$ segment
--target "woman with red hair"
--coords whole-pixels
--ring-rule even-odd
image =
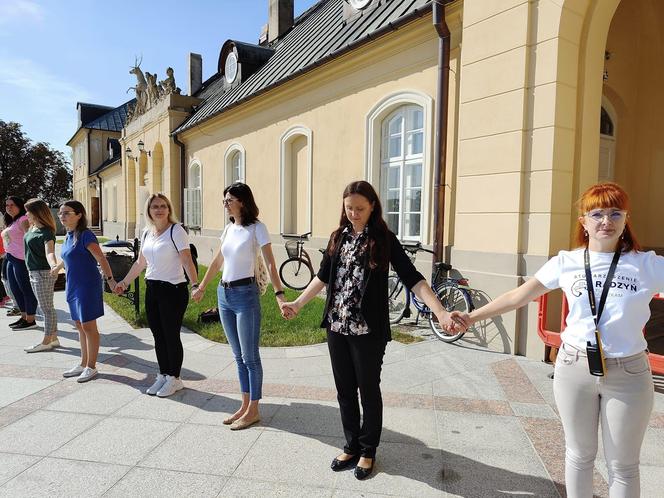
[[[632,229],[629,218],[630,204],[626,192],[616,183],[600,183],[585,190],[578,203],[579,214],[575,235],[576,250],[562,251],[550,260],[526,283],[469,314],[452,313],[453,318],[467,328],[473,323],[519,308],[553,289],[562,288],[569,303],[567,327],[561,335],[562,344],[555,364],[554,395],[565,433],[566,451],[565,473],[567,493],[570,498],[592,498],[593,468],[598,446],[598,425],[601,421],[603,447],[608,470],[610,497],[636,497],[640,495],[639,462],[640,450],[653,406],[653,382],[646,351],[647,344],[641,331],[650,317],[649,304],[654,294],[664,289],[664,258],[652,252],[642,252]]]

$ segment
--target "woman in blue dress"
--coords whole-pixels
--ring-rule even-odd
[[[99,335],[96,319],[104,315],[102,281],[97,265],[101,267],[104,277],[112,290],[115,286],[112,271],[99,245],[96,237],[88,228],[85,208],[80,202],[72,200],[64,202],[59,210],[58,216],[68,232],[62,248],[62,262],[51,271],[56,276],[63,264],[66,271],[66,299],[70,309],[70,313],[79,332],[81,348],[81,363],[63,373],[63,377],[77,377],[77,382],[86,382],[97,376],[96,363],[99,347]]]

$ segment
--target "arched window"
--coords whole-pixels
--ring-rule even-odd
[[[376,187],[382,202],[385,220],[392,231],[402,240],[414,240],[429,243],[429,211],[426,207],[432,194],[432,176],[430,162],[432,151],[433,99],[428,95],[414,91],[405,91],[389,95],[380,101],[368,114],[366,120],[366,179]]]
[[[280,204],[281,218],[280,229],[281,233],[300,234],[312,231],[312,163],[313,159],[312,142],[312,131],[308,128],[301,126],[295,126],[287,131],[281,138],[280,179],[280,187],[281,197]]]
[[[227,148],[224,158],[224,185],[227,186],[234,182],[238,181],[245,182],[245,158],[246,154],[243,146],[236,143]]]
[[[202,226],[202,220],[201,169],[201,164],[195,159],[189,166],[188,171],[187,184],[187,188],[184,189],[185,193],[185,223],[188,227],[199,228]]]
[[[384,206],[386,221],[390,229],[401,239],[420,240],[422,234],[423,196],[423,177],[424,133],[423,108],[416,105],[404,105],[385,118],[382,125],[380,191]]]

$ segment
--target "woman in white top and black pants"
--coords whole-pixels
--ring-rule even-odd
[[[184,387],[180,375],[183,359],[183,349],[180,337],[180,330],[189,299],[189,292],[185,275],[185,269],[194,290],[197,286],[198,276],[191,254],[188,235],[182,226],[175,221],[170,200],[163,194],[157,193],[151,195],[146,203],[146,219],[152,225],[143,232],[139,257],[128,273],[117,285],[114,291],[118,294],[124,292],[132,281],[147,267],[145,276],[146,286],[145,306],[148,323],[155,340],[155,348],[160,371],[154,383],[145,393],[166,398]]]
[[[264,224],[257,219],[259,212],[250,189],[245,183],[237,182],[225,188],[223,203],[229,213],[231,222],[226,227],[221,237],[222,241],[199,287],[192,295],[194,301],[202,299],[207,283],[216,275],[223,263],[223,273],[217,290],[220,315],[223,328],[236,360],[242,396],[242,404],[238,411],[223,421],[233,430],[245,429],[260,420],[258,404],[262,396],[262,385],[263,373],[259,350],[261,313],[259,293],[255,277],[255,265],[259,249],[262,253],[280,308],[285,300],[272,251],[268,232]]]
[[[629,221],[629,199],[624,190],[615,183],[602,183],[589,188],[579,200],[579,216],[576,231],[577,250],[562,251],[550,260],[525,284],[468,315],[451,314],[465,326],[520,307],[553,289],[562,288],[570,305],[566,328],[561,336],[562,344],[556,360],[554,382],[554,395],[565,433],[566,451],[565,473],[567,494],[569,498],[591,498],[594,462],[598,446],[598,424],[600,420],[604,451],[608,469],[610,498],[640,496],[639,463],[640,450],[653,406],[653,382],[646,351],[647,344],[642,331],[650,316],[649,304],[654,294],[664,290],[664,258],[652,252],[641,252]],[[588,294],[589,281],[593,292]]]

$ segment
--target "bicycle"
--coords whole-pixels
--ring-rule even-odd
[[[432,331],[437,338],[446,343],[451,343],[459,339],[464,335],[465,331],[454,333],[447,333],[440,325],[431,311],[413,292],[408,290],[401,281],[395,272],[388,277],[388,300],[390,320],[390,324],[398,323],[404,318],[411,317],[411,301],[417,310],[416,325],[420,316],[427,317]],[[430,286],[447,311],[459,311],[469,313],[474,309],[470,295],[467,278],[456,279],[445,275],[451,270],[452,266],[442,262],[436,262],[434,266],[434,272]],[[401,244],[409,256],[413,262],[417,253],[421,251],[433,254],[433,251],[422,248],[420,242],[413,244]]]
[[[282,263],[279,269],[279,275],[284,285],[295,290],[304,290],[313,279],[315,274],[310,257],[304,247],[305,242],[311,234],[310,232],[301,235],[287,234],[280,234],[286,240],[285,247],[288,257],[288,259]]]

